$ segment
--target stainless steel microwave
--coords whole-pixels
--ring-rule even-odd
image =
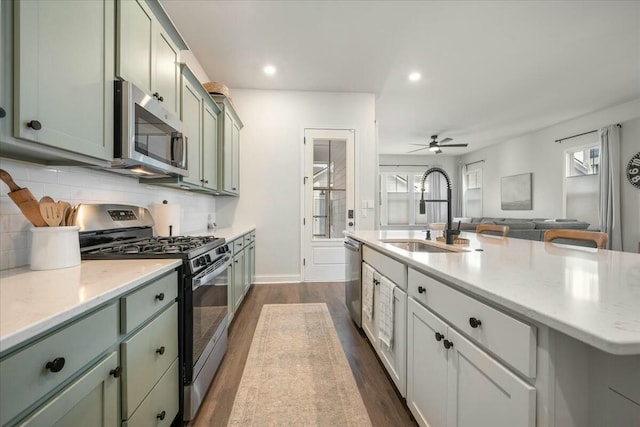
[[[187,139],[182,132],[182,123],[179,118],[169,112],[155,99],[130,82],[124,81],[115,81],[114,159],[111,171],[148,178],[159,177],[165,177],[169,175],[188,175],[187,160]]]

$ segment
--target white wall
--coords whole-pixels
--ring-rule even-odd
[[[83,203],[121,203],[147,207],[152,204],[160,203],[164,200],[181,205],[181,234],[206,230],[207,217],[210,213],[215,221],[215,198],[195,193],[141,184],[136,179],[105,172],[79,167],[51,167],[19,162],[0,158],[0,168],[10,173],[19,186],[29,188],[37,199],[47,195],[57,200],[65,200],[72,204]],[[9,191],[5,184],[1,184],[0,199],[0,270],[27,265],[30,247],[29,230],[32,226],[21,213],[19,209],[7,195]]]
[[[373,94],[309,92],[232,89],[231,96],[241,119],[245,125],[240,135],[240,198],[222,197],[217,199],[217,220],[219,226],[252,224],[257,226],[256,243],[256,274],[258,282],[284,282],[301,280],[301,233],[303,132],[305,128],[356,129],[356,228],[361,229],[371,229],[375,227],[374,210],[367,210],[365,218],[360,208],[362,199],[375,200],[377,153],[374,128],[375,100]]]
[[[622,123],[621,178],[621,191],[623,238],[623,250],[635,252],[640,238],[640,192],[629,183],[624,174],[624,169],[631,156],[640,150],[640,98],[630,102],[612,107],[509,140],[462,156],[463,163],[485,160],[483,167],[483,195],[484,217],[520,217],[559,218],[563,217],[563,184],[564,152],[567,148],[584,144],[584,138],[567,140],[559,144],[554,140],[586,132],[611,124]],[[528,172],[533,172],[533,210],[525,211],[502,211],[500,201],[500,177]]]

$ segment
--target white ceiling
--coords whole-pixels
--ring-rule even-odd
[[[405,153],[417,147],[411,143],[427,143],[431,134],[454,138],[454,143],[469,143],[469,147],[445,150],[445,154],[458,155],[603,108],[640,97],[640,2],[588,1],[474,1],[412,1],[220,1],[162,0],[163,5],[208,75],[232,88],[244,88],[375,93],[380,154]],[[277,66],[277,75],[268,78],[261,70],[267,62]],[[410,83],[406,77],[412,71],[420,71],[423,77],[418,83]],[[426,149],[417,154],[430,154]]]

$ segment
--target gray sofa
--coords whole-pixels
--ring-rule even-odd
[[[509,226],[509,232],[508,237],[539,241],[543,241],[545,232],[551,229],[559,229],[588,230],[590,224],[585,222],[573,219],[556,219],[552,221],[542,218],[503,218],[484,217],[480,218],[471,218],[471,222],[460,222],[460,230],[465,231],[475,231],[478,224],[484,223],[488,224],[505,225]],[[558,239],[553,242],[594,247],[596,246],[589,242],[579,241],[571,239]],[[485,232],[488,234],[493,234],[500,235],[500,233],[494,232]],[[458,224],[454,224],[455,229]],[[596,230],[590,229],[590,231],[598,231]]]

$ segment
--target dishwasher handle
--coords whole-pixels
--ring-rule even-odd
[[[355,252],[359,252],[360,250],[360,244],[357,244],[352,241],[348,240],[345,240],[344,242],[344,246],[348,249]]]

